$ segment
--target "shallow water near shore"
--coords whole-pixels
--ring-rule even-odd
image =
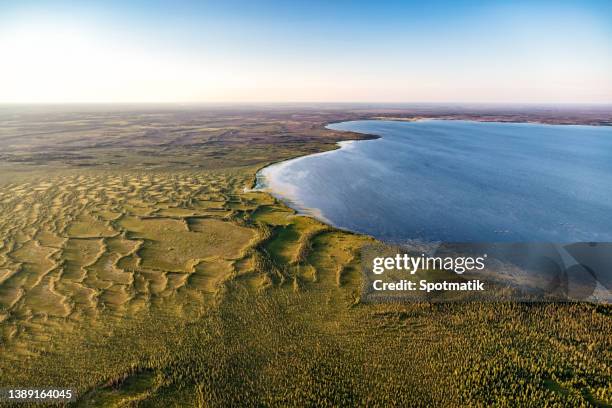
[[[379,135],[381,139],[342,143],[338,150],[298,158],[267,167],[258,174],[259,184],[300,212],[311,214],[337,227],[371,235],[382,240],[396,242],[411,240],[459,242],[547,242],[612,241],[612,127],[548,125],[525,123],[492,123],[468,121],[430,120],[410,122],[367,120],[331,124],[330,129]]]

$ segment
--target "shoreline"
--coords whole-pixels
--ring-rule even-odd
[[[574,121],[559,123],[561,122],[550,122],[539,120],[508,120],[492,119],[477,117],[446,117],[442,116],[428,117],[421,116],[409,117],[391,117],[377,116],[363,119],[356,119],[331,123],[329,124],[366,120],[390,121],[397,122],[416,122],[433,120],[446,121],[459,121],[481,123],[515,124],[535,124],[549,126],[561,126],[565,127],[569,126],[592,127],[612,127],[612,122],[608,123],[597,122],[593,123],[579,123]]]
[[[257,182],[257,175],[266,168],[282,163],[306,157],[336,151],[342,147],[338,143],[347,142],[355,142],[380,139],[382,136],[372,134],[347,131],[336,131],[343,133],[353,133],[362,135],[365,137],[358,139],[345,139],[339,140],[334,143],[332,148],[318,152],[313,153],[301,154],[288,158],[267,163],[257,168],[254,175],[254,178],[251,183],[251,187],[247,188],[250,190],[261,191],[263,190],[256,190]],[[330,125],[347,122],[363,120],[369,120],[367,119],[353,119],[347,120],[326,122],[322,125],[322,129],[329,131],[331,130],[326,127]]]
[[[334,224],[322,214],[320,209],[316,208],[308,208],[297,203],[289,199],[281,197],[274,193],[268,185],[264,184],[267,177],[261,173],[265,170],[277,166],[283,166],[306,158],[325,155],[342,149],[351,144],[365,140],[342,140],[335,143],[337,148],[311,154],[299,156],[289,159],[269,164],[257,170],[253,186],[249,191],[254,191],[268,194],[295,212],[296,215],[307,216],[312,217],[321,222],[331,227],[341,230],[357,234],[368,235],[358,232],[342,228]],[[263,180],[263,184],[259,182]]]

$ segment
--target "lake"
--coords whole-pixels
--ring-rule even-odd
[[[526,123],[499,123],[445,120],[426,120],[413,122],[365,120],[330,124],[330,129],[379,135],[379,139],[354,142],[341,142],[338,150],[306,156],[269,166],[258,173],[259,184],[300,212],[309,214],[340,228],[371,235],[384,241],[401,242],[412,240],[458,242],[571,242],[612,241],[612,127],[549,125]]]

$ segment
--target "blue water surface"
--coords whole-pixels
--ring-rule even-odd
[[[330,129],[380,135],[381,139],[353,142],[335,151],[299,158],[266,168],[260,174],[271,191],[295,208],[312,213],[336,226],[394,242],[413,240],[463,242],[551,242],[612,241],[612,127],[550,125],[519,123],[490,123],[467,121],[430,120],[410,122],[367,120],[328,125]]]

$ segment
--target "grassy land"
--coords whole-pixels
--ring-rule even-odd
[[[336,230],[310,218],[299,216],[267,194],[249,191],[256,170],[267,163],[334,147],[335,140],[364,137],[322,130],[325,122],[363,117],[363,112],[318,109],[232,110],[163,109],[100,111],[91,109],[76,113],[4,110],[1,114],[0,147],[0,385],[5,386],[70,386],[79,390],[78,406],[258,406],[353,405],[442,406],[543,406],[604,406],[612,404],[612,308],[585,304],[397,304],[367,305],[359,303],[358,249],[372,239]]]

